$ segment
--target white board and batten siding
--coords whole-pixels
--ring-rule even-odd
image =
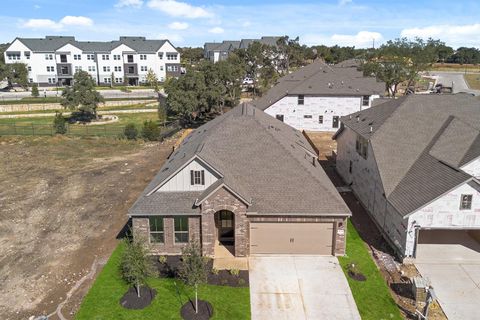
[[[334,118],[343,116],[368,108],[372,105],[372,100],[380,96],[374,95],[370,96],[368,106],[362,106],[362,96],[329,97],[327,96],[304,96],[304,104],[299,106],[297,94],[284,97],[267,108],[265,112],[273,117],[279,115],[283,115],[285,123],[299,130],[314,131],[329,131],[333,132],[338,130],[340,124],[336,127],[333,126]],[[319,120],[322,116],[322,121]]]
[[[412,256],[414,252],[415,242],[415,225],[421,228],[442,229],[461,230],[480,229],[480,185],[474,181],[463,184],[410,215],[408,219],[408,226],[405,256]],[[471,209],[465,210],[460,210],[460,200],[462,195],[472,195],[472,202]]]
[[[478,179],[480,179],[480,158],[478,158],[468,163],[461,168],[464,172],[477,178]]]
[[[172,177],[156,191],[158,192],[163,192],[188,191],[200,191],[204,190],[214,183],[220,178],[217,173],[210,169],[200,161],[195,159],[191,162],[180,171]],[[191,170],[197,171],[204,170],[205,185],[191,185]]]

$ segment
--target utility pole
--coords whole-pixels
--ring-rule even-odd
[[[375,38],[371,39],[374,41],[372,41],[373,43],[373,49],[375,49]]]

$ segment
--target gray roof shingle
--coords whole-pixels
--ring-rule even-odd
[[[194,157],[198,157],[219,172],[225,184],[251,203],[247,212],[262,214],[348,215],[350,211],[321,167],[312,157],[316,153],[300,132],[271,117],[251,105],[242,104],[231,111],[214,119],[192,132],[183,142],[148,186],[130,211],[130,215],[141,215],[146,214],[141,209],[148,205],[142,204],[151,202],[152,196],[161,197],[169,192],[153,192],[161,183],[166,181]],[[166,207],[160,213],[186,210],[164,202]],[[191,196],[185,205],[189,207],[205,194]],[[211,192],[210,188],[203,192]]]

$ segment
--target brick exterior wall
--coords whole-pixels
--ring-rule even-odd
[[[178,255],[182,253],[182,249],[186,246],[186,243],[175,243],[174,236],[174,220],[173,216],[164,216],[164,243],[154,243],[150,242],[149,230],[150,230],[148,217],[136,217],[132,218],[132,228],[135,237],[140,236],[147,240],[151,254],[158,255]],[[195,241],[200,243],[200,217],[196,216],[191,216],[188,218],[189,232],[189,241]]]
[[[226,210],[230,211],[234,214],[235,246],[235,256],[248,256],[249,252],[249,223],[246,214],[247,207],[241,200],[222,187],[201,204],[202,222],[202,246],[204,255],[214,256],[214,248],[215,242],[218,237],[217,233],[217,229],[215,225],[215,213],[221,210]]]

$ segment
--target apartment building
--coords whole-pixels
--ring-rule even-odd
[[[247,49],[252,43],[257,42],[270,46],[277,46],[277,41],[281,38],[277,36],[265,36],[258,39],[243,39],[239,41],[234,41],[226,40],[222,42],[217,43],[213,42],[208,42],[204,44],[204,57],[215,63],[219,61],[222,61],[227,59],[230,53],[237,49]]]
[[[72,36],[47,36],[43,39],[39,38],[16,38],[4,52],[6,63],[23,63],[27,64],[29,83],[36,83],[40,86],[71,85],[74,73],[80,70],[88,72],[97,83],[101,85],[119,84],[138,85],[146,82],[146,76],[149,70],[153,70],[161,82],[170,76],[180,76],[180,54],[169,40],[148,40],[144,37],[130,37],[122,36],[116,41],[105,42],[91,41],[78,41]]]

